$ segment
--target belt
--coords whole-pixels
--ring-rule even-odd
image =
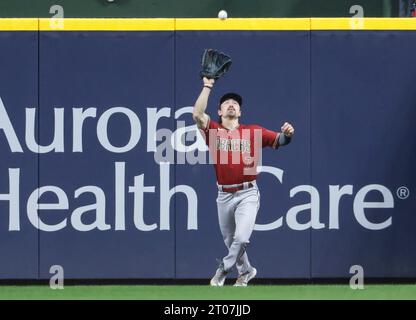
[[[253,187],[254,185],[254,181],[252,182],[245,182],[241,184],[227,185],[221,185],[217,184],[219,192],[220,191],[224,192],[233,193],[242,190],[248,189]]]

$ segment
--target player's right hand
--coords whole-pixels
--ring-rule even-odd
[[[215,83],[215,79],[210,79],[206,77],[203,77],[203,81],[204,85],[213,85]]]

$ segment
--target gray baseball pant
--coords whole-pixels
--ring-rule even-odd
[[[251,270],[251,266],[246,252],[246,248],[249,242],[250,237],[254,228],[256,218],[260,205],[260,194],[256,183],[254,182],[254,186],[248,189],[242,190],[232,193],[218,191],[217,204],[220,229],[225,243],[228,249],[228,253],[223,259],[224,269],[228,272],[236,265],[239,274],[243,274]]]

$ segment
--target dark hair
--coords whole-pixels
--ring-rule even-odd
[[[242,102],[242,97],[238,94],[233,92],[229,92],[229,93],[224,94],[220,99],[218,107],[219,110],[221,108],[221,104],[225,101],[231,99],[235,100],[240,105],[240,109],[241,108],[243,101]],[[223,117],[219,116],[218,123],[222,123],[222,118]]]
[[[239,94],[231,92],[228,93],[224,94],[220,99],[220,105],[225,101],[229,99],[232,99],[238,102],[241,108],[243,102],[242,99],[242,98]]]

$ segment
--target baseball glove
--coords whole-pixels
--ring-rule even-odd
[[[200,73],[201,78],[205,77],[211,79],[217,79],[219,78],[228,71],[232,63],[231,58],[227,55],[223,53],[213,49],[205,49],[202,59],[202,69]]]

